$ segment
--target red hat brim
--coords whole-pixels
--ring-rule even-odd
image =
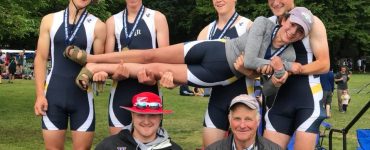
[[[128,107],[120,106],[120,107],[129,111],[134,112],[140,114],[170,114],[174,112],[171,110],[166,110],[160,109],[156,110],[150,109],[139,109],[135,107]]]

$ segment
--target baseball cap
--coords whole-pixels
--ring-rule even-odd
[[[310,31],[312,27],[313,21],[313,13],[312,15],[311,11],[304,7],[296,7],[289,12],[290,16],[290,21],[299,24],[304,30],[304,31],[306,37]]]
[[[128,107],[120,106],[120,107],[129,111],[141,114],[168,114],[172,113],[172,110],[164,110],[163,107],[161,98],[156,94],[149,92],[143,92],[136,95],[132,98],[132,107]]]
[[[254,110],[256,109],[259,110],[259,104],[256,99],[255,97],[245,94],[240,94],[242,95],[237,96],[232,100],[230,105],[229,108],[230,110],[235,104],[240,103],[241,103],[245,105]]]

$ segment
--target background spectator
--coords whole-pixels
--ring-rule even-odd
[[[13,83],[13,82],[15,78],[16,66],[18,65],[16,65],[17,63],[16,56],[12,56],[10,59],[8,69],[9,76],[8,79],[9,77],[8,83]]]
[[[361,65],[362,63],[362,69],[363,73],[366,73],[366,65],[367,61],[366,63],[366,57],[363,57],[362,60]]]
[[[343,90],[342,93],[341,97],[342,103],[342,109],[343,109],[342,113],[344,113],[348,110],[347,109],[350,99],[350,95],[348,94],[348,90]]]
[[[349,71],[352,71],[353,69],[353,65],[352,60],[353,59],[349,58],[347,60],[347,66]]]
[[[359,73],[360,72],[362,72],[362,59],[359,58],[357,61],[357,65]]]
[[[345,66],[341,66],[343,67],[340,67],[340,71],[335,75],[335,82],[337,85],[337,91],[338,107],[339,111],[341,112],[343,111],[342,106],[342,102],[341,97],[342,93],[344,90],[348,90],[348,86],[347,82],[349,81],[350,77],[350,75]]]
[[[321,74],[320,76],[320,80],[323,90],[323,99],[322,97],[323,104],[326,110],[327,117],[330,118],[331,116],[331,105],[334,88],[334,74],[332,70],[329,71],[329,72],[325,74]]]
[[[5,66],[5,57],[2,56],[5,56],[0,49],[0,84],[2,84],[2,75],[3,69]]]

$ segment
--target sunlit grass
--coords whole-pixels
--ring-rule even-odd
[[[0,149],[43,149],[43,141],[41,131],[41,118],[34,116],[33,106],[35,98],[33,81],[29,80],[16,80],[14,84],[7,84],[6,82],[0,85]],[[201,136],[204,113],[208,102],[208,98],[198,97],[186,97],[178,95],[178,89],[171,90],[163,89],[165,108],[174,110],[173,114],[164,116],[163,125],[169,132],[172,139],[179,144],[186,150],[193,150],[196,148],[201,147],[202,143]],[[334,94],[332,106],[332,118],[324,121],[331,123],[334,128],[344,128],[370,99],[370,86],[357,93],[363,86],[370,82],[370,76],[362,74],[354,74],[349,83],[352,100],[349,106],[347,113],[343,114],[338,112],[336,94]],[[104,137],[108,136],[107,114],[108,98],[108,91],[110,87],[106,86],[105,92],[95,97],[96,125],[96,129],[94,145],[101,141]],[[355,149],[357,146],[357,140],[355,130],[359,128],[370,128],[368,121],[370,118],[370,110],[352,127],[347,136],[347,149]],[[334,149],[342,149],[342,134],[334,133],[333,143]],[[71,136],[67,133],[66,149],[71,149]],[[324,141],[324,147],[328,148],[328,138],[326,137]]]

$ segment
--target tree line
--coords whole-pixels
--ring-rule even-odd
[[[370,52],[370,1],[366,0],[295,0],[297,6],[304,6],[308,8],[323,21],[326,26],[331,56],[337,58],[348,57],[357,58],[365,55]],[[25,49],[35,49],[37,41],[39,27],[41,20],[44,15],[64,9],[70,0],[0,0],[0,48]],[[195,40],[198,34],[204,26],[217,18],[211,0],[166,0],[150,1],[144,0],[144,5],[149,8],[158,10],[165,14],[169,23],[171,44],[173,44],[184,41]],[[237,6],[237,12],[242,15],[252,20],[258,16],[271,16],[272,14],[267,5],[267,1],[253,0],[239,0]],[[99,4],[94,4],[88,7],[88,11],[104,21],[110,16],[124,9],[125,5],[124,0],[100,0]]]

